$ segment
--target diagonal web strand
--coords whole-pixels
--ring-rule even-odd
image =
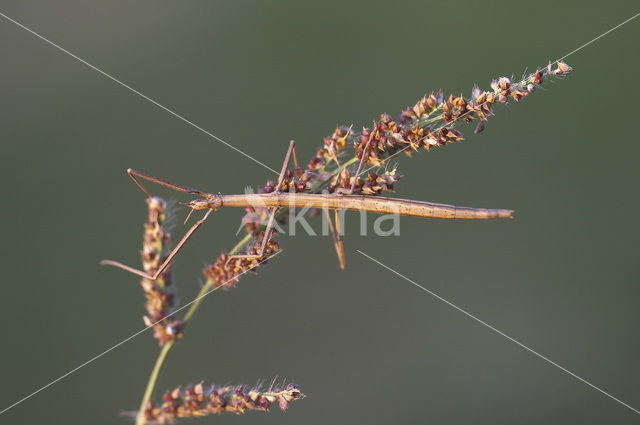
[[[486,327],[502,336],[552,365],[568,374],[587,385],[615,401],[636,413],[640,415],[640,411],[586,380],[534,350],[526,345],[515,339],[472,314],[414,281],[388,266],[359,250],[355,251],[412,284],[418,288],[431,295],[474,320]]]
[[[33,392],[0,411],[0,415],[25,401],[77,371],[82,368],[92,363],[96,360],[148,330],[151,329],[157,324],[173,316],[180,311],[193,304],[215,291],[223,287],[237,278],[249,272],[268,260],[283,252],[282,248],[281,250],[270,256],[260,261],[259,263],[217,286],[192,300],[188,303],[175,310],[161,319],[155,322],[126,338],[83,363]]]
[[[88,62],[67,50],[19,22],[0,12],[1,16],[44,41],[45,42],[87,66],[125,88],[146,100],[205,134],[216,140],[251,160],[276,174],[280,174],[277,171],[258,160],[252,156],[237,148],[221,138],[208,131],[151,98]]]

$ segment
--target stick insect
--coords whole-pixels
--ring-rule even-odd
[[[270,209],[269,216],[260,247],[255,255],[243,254],[228,256],[232,258],[264,259],[267,244],[272,236],[277,211],[281,208],[292,207],[301,207],[322,208],[327,215],[330,209],[336,210],[335,225],[329,221],[334,243],[341,267],[345,266],[344,255],[338,210],[363,210],[368,212],[394,214],[427,218],[456,219],[478,219],[511,218],[513,211],[505,209],[488,209],[463,207],[420,201],[364,195],[353,195],[355,183],[347,190],[330,194],[308,193],[288,193],[279,191],[290,161],[293,155],[294,167],[299,168],[295,150],[295,142],[291,141],[279,176],[277,188],[274,192],[266,194],[216,195],[178,185],[129,168],[127,172],[137,185],[151,198],[151,193],[142,185],[140,178],[185,193],[201,197],[184,204],[191,208],[188,218],[195,211],[206,210],[205,215],[190,228],[153,275],[112,260],[103,260],[101,264],[114,266],[151,280],[156,280],[170,264],[192,235],[207,219],[212,212],[224,206],[233,207],[246,207],[259,205]],[[367,155],[363,155],[358,168],[358,174]]]

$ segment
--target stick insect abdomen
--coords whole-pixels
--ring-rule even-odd
[[[226,195],[221,196],[222,206],[244,207],[248,206],[273,208],[290,207],[302,207],[336,209],[361,210],[383,214],[395,214],[428,218],[457,219],[476,219],[511,218],[513,211],[504,209],[492,209],[461,207],[443,204],[394,198],[388,198],[358,195],[323,194],[287,193]]]

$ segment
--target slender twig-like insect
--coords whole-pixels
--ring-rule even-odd
[[[284,193],[279,190],[284,178],[292,155],[294,160],[294,165],[299,168],[295,152],[295,142],[291,140],[278,181],[277,190],[266,194],[216,195],[185,187],[130,169],[126,171],[140,188],[151,198],[150,192],[141,184],[140,179],[147,180],[181,192],[202,196],[186,204],[192,211],[207,210],[204,216],[190,228],[152,276],[142,271],[111,260],[102,260],[101,265],[112,265],[149,279],[154,280],[166,269],[191,236],[206,220],[212,212],[224,206],[236,207],[263,206],[271,209],[261,245],[256,254],[233,255],[229,258],[241,258],[262,259],[273,231],[276,212],[282,207],[302,207],[321,208],[328,212],[329,208],[336,211],[344,209],[430,218],[455,219],[476,219],[511,218],[513,211],[504,209],[488,209],[461,207],[429,202],[361,195],[353,195],[353,184],[350,190],[328,194],[306,193]],[[344,253],[340,231],[340,221],[336,214],[336,228],[330,225],[341,266],[344,269]],[[358,168],[358,173],[366,156],[362,154],[362,159]]]

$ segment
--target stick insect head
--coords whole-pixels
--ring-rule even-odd
[[[222,197],[219,195],[205,194],[202,199],[196,199],[184,204],[189,207],[194,211],[209,209],[214,211],[222,206]]]
[[[216,210],[222,206],[222,198],[220,195],[202,194],[203,199],[197,199],[193,200],[188,203],[181,203],[191,209],[184,222],[186,224],[194,211],[196,211],[208,209],[212,211]],[[210,213],[208,211],[207,215]]]

